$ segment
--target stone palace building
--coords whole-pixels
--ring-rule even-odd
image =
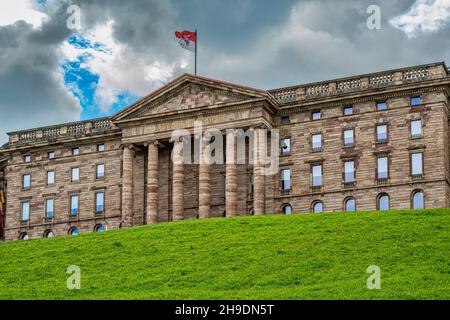
[[[181,76],[112,117],[58,125],[9,133],[9,142],[0,149],[0,232],[3,240],[26,239],[68,235],[186,219],[246,215],[306,213],[448,207],[450,203],[449,116],[450,75],[444,63],[430,64],[266,91],[186,74]],[[237,136],[224,133],[229,129],[243,129],[255,133],[279,131],[279,167],[274,175],[262,175],[263,164],[210,164],[202,161],[198,164],[175,163],[171,158],[172,149],[184,141],[170,138],[175,129],[194,130],[195,121],[201,121],[204,130],[214,128],[223,131],[227,154]],[[250,151],[258,154],[266,140],[255,138]]]

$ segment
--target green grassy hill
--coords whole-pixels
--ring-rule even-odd
[[[382,299],[387,298],[412,299],[450,299],[450,209],[436,210],[308,215],[248,217],[229,219],[215,219],[180,222],[69,237],[0,244],[0,299],[242,299]],[[67,268],[70,264],[81,267],[81,290],[66,289]],[[381,267],[381,290],[367,290],[366,283],[368,276],[366,270],[371,264]]]

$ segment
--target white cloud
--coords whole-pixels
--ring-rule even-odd
[[[436,31],[443,27],[450,18],[450,0],[417,0],[408,12],[389,20],[390,24],[406,33],[407,37],[413,37],[422,32],[429,32]]]
[[[177,67],[181,68],[186,67],[186,63],[182,60],[171,64],[164,64],[158,61],[149,61],[135,54],[124,45],[116,41],[113,36],[113,20],[96,28],[90,32],[83,32],[79,34],[81,38],[88,41],[92,44],[100,44],[100,49],[98,46],[86,48],[79,48],[66,42],[62,46],[63,53],[70,62],[76,60],[81,56],[85,56],[87,60],[80,66],[99,76],[99,82],[95,94],[95,98],[102,112],[107,112],[112,105],[117,102],[119,94],[126,92],[138,96],[144,96],[167,81],[174,76],[174,72]]]
[[[0,26],[4,26],[13,24],[16,22],[21,20],[33,25],[34,28],[40,27],[45,19],[48,19],[46,14],[35,9],[34,6],[33,0],[0,0]]]

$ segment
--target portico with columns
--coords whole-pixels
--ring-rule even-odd
[[[251,164],[248,154],[249,148],[249,140],[246,144],[246,163],[237,163],[237,129],[248,130],[254,137],[253,155],[261,154],[267,150],[260,142],[267,140],[259,138],[264,131],[260,128],[273,128],[271,115],[276,112],[277,104],[270,95],[258,90],[215,81],[196,76],[184,75],[149,96],[144,98],[115,116],[111,121],[122,130],[123,159],[122,172],[122,225],[127,226],[197,218],[224,217],[231,217],[253,213],[259,215],[266,213],[266,184],[259,156],[255,156],[255,165]],[[222,133],[224,158],[223,164],[212,163],[207,151],[212,139],[204,133],[213,129]],[[200,152],[190,152],[191,162],[185,161],[186,139],[191,139],[191,145],[199,144]],[[182,130],[183,137],[172,138],[176,130]],[[200,136],[197,126],[201,125]]]

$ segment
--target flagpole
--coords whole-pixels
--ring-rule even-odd
[[[198,42],[197,29],[195,31],[195,39],[196,37],[195,41],[196,39],[195,44],[195,75],[197,75],[197,46]]]

